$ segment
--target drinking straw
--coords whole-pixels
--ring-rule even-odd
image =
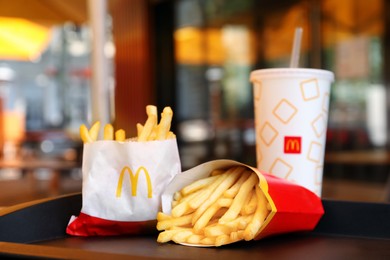
[[[293,45],[290,63],[290,67],[293,68],[297,68],[299,64],[300,52],[301,46],[301,42],[303,30],[301,27],[297,27],[295,30],[294,40]]]

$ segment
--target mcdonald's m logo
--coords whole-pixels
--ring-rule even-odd
[[[291,136],[285,136],[284,141],[284,153],[289,154],[300,154],[301,152],[301,137]]]
[[[142,166],[138,168],[134,175],[134,173],[133,172],[130,167],[124,166],[120,173],[120,174],[116,191],[116,196],[117,198],[121,197],[123,182],[124,177],[127,171],[128,175],[129,173],[129,178],[130,184],[132,191],[131,191],[132,196],[137,196],[138,181],[140,173],[143,172],[146,180],[148,193],[148,198],[152,198],[152,186],[150,176],[146,168]]]

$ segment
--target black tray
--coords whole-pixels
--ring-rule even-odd
[[[217,248],[202,248],[181,246],[173,243],[161,244],[156,242],[157,234],[144,236],[92,237],[87,238],[73,237],[66,235],[65,230],[71,216],[79,214],[82,200],[81,192],[55,198],[31,202],[3,209],[0,213],[0,242],[0,256],[15,257],[19,258],[26,257],[69,259],[84,259],[125,258],[134,257],[148,259],[239,259],[247,257],[251,259],[264,257],[292,259],[314,258],[319,259],[340,258],[359,259],[363,258],[378,259],[387,259],[390,255],[390,204],[363,203],[357,202],[323,200],[325,214],[313,232],[288,234],[267,238],[258,241],[242,242]]]

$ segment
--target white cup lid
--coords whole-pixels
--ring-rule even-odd
[[[333,82],[334,80],[334,73],[330,71],[326,70],[319,69],[303,68],[271,68],[267,69],[262,69],[256,70],[251,72],[250,77],[250,81],[255,81],[260,79],[279,78],[285,78],[283,77],[292,78],[319,78]]]

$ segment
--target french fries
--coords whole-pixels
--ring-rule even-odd
[[[165,107],[161,115],[161,118],[160,123],[157,128],[157,133],[156,140],[165,140],[167,137],[169,133],[169,130],[171,126],[172,116],[173,118],[173,112],[171,108],[169,107]]]
[[[157,107],[150,105],[146,107],[146,112],[148,116],[147,120],[143,126],[141,124],[137,124],[137,140],[141,142],[156,140],[163,140],[173,138],[175,138],[175,136],[170,130],[173,114],[173,110],[169,107],[165,107],[161,114],[161,118],[159,124],[158,122]]]
[[[115,134],[115,140],[118,141],[122,142],[125,141],[126,137],[126,134],[124,130],[122,129],[120,129],[116,131]]]
[[[172,139],[176,137],[174,133],[170,131],[173,114],[173,110],[169,107],[165,107],[162,112],[160,121],[158,124],[158,116],[157,107],[149,104],[146,108],[147,119],[144,125],[138,123],[136,124],[137,134],[137,138],[132,138],[126,139],[126,134],[125,130],[121,129],[114,131],[114,127],[110,124],[106,124],[104,127],[103,140],[113,140],[121,142],[125,142],[127,140],[135,140],[141,142],[160,140]],[[83,123],[80,127],[80,137],[84,143],[90,143],[98,140],[101,122],[97,121],[88,129]]]
[[[251,240],[255,238],[268,215],[270,211],[270,206],[265,196],[259,187],[259,180],[257,174],[243,166],[236,166],[231,168],[211,171],[210,176],[196,181],[184,187],[179,191],[175,193],[173,198],[171,215],[166,214],[159,212],[157,216],[157,228],[160,232],[158,236],[157,241],[161,243],[172,241],[183,244],[188,244],[208,246],[219,246],[235,242],[241,240]]]
[[[104,140],[114,140],[114,127],[110,124],[106,124],[104,128]]]

